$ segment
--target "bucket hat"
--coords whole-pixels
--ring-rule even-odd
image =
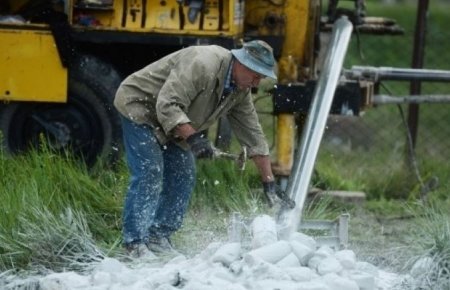
[[[245,66],[250,69],[260,74],[271,78],[276,80],[277,77],[274,71],[275,64],[275,60],[273,54],[273,50],[271,46],[265,42],[261,40],[255,40],[244,43],[243,47],[239,49],[232,49],[231,52],[236,59]]]

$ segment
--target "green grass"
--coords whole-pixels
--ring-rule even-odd
[[[73,260],[80,262],[97,255],[106,255],[110,252],[117,252],[121,243],[121,218],[124,194],[128,183],[128,172],[125,164],[121,161],[114,171],[106,166],[99,165],[89,170],[80,163],[67,156],[60,156],[43,147],[42,150],[12,157],[0,152],[0,195],[1,199],[0,210],[0,271],[15,268],[25,268],[38,264],[56,269],[69,268]],[[242,172],[236,169],[232,161],[218,160],[211,162],[199,161],[197,185],[191,201],[191,212],[221,212],[226,215],[232,211],[247,211],[251,208],[264,208],[260,192],[255,190],[258,179],[251,164],[247,165],[247,170]],[[76,254],[87,252],[86,259],[75,258]],[[47,250],[42,252],[41,246]]]
[[[74,230],[73,235],[88,236],[100,244],[111,245],[116,241],[120,230],[120,220],[124,180],[113,172],[100,170],[96,173],[90,173],[83,165],[69,158],[61,157],[45,149],[43,152],[33,152],[12,158],[6,156],[2,153],[0,157],[0,169],[2,176],[0,183],[0,194],[2,201],[0,207],[0,238],[2,242],[0,246],[0,269],[23,267],[38,261],[46,261],[38,256],[42,254],[42,247],[46,247],[50,253],[57,253],[65,250],[64,241],[71,240],[69,226],[73,220]],[[70,221],[67,220],[68,213],[72,213]],[[59,241],[53,240],[52,235]]]

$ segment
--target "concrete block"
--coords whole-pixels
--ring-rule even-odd
[[[342,272],[343,268],[339,261],[334,257],[330,256],[321,260],[317,267],[317,271],[319,275],[325,275],[331,273],[337,273]]]
[[[340,250],[342,251],[337,251],[334,256],[340,262],[344,269],[354,269],[356,266],[356,257],[355,253],[351,250]]]
[[[241,244],[239,243],[228,243],[223,245],[214,253],[214,254],[211,259],[212,262],[216,262],[224,264],[223,265],[228,267],[231,263],[241,258]]]

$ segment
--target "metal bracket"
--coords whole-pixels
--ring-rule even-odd
[[[347,248],[348,244],[348,223],[350,215],[346,213],[341,215],[334,220],[303,220],[299,226],[299,231],[303,232],[312,231],[316,231],[322,234],[317,236],[312,235],[318,244],[321,246],[325,245],[334,248],[338,250]]]

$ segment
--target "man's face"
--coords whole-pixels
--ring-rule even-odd
[[[257,87],[262,78],[266,77],[250,69],[243,65],[238,61],[236,61],[233,70],[233,80],[235,84],[238,88],[242,90],[249,89],[253,87]]]

